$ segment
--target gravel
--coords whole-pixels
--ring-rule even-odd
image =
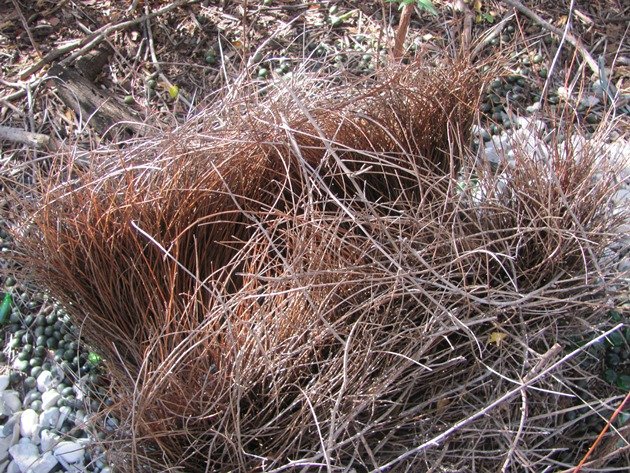
[[[4,331],[6,335],[3,354],[4,370],[10,366],[11,370],[0,375],[0,472],[45,473],[61,471],[95,473],[112,471],[92,443],[87,425],[91,417],[85,413],[99,408],[100,400],[89,395],[95,392],[94,381],[98,382],[101,368],[88,362],[89,352],[79,344],[73,328],[65,312],[42,295],[29,293],[10,280],[6,291],[13,296],[12,311]],[[91,359],[99,359],[94,354]]]

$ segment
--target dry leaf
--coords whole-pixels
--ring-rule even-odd
[[[497,346],[500,346],[501,342],[506,338],[507,338],[507,334],[506,334],[502,332],[495,331],[490,334],[488,338],[488,343],[496,343]]]
[[[438,399],[436,404],[437,412],[440,413],[444,412],[451,402],[450,399],[446,398],[441,398],[439,399]]]

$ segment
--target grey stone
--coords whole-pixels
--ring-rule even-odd
[[[54,455],[59,459],[71,464],[80,462],[84,457],[85,453],[84,449],[82,445],[76,442],[68,441],[61,441],[54,449]]]
[[[20,473],[20,470],[18,466],[15,461],[11,461],[7,467],[7,472],[5,473]]]
[[[8,450],[11,456],[18,467],[20,472],[24,473],[39,459],[39,451],[36,445],[30,442],[24,442],[13,446]]]
[[[11,440],[12,442],[12,437],[6,437],[1,439],[0,440],[0,462],[1,462],[8,459],[8,455],[9,449],[12,445]]]
[[[2,442],[7,442],[7,451],[10,446],[18,443],[20,436],[20,424],[21,412],[17,412],[6,422],[2,428]]]
[[[42,428],[47,428],[56,427],[58,421],[60,416],[60,412],[59,408],[55,406],[56,407],[51,407],[43,411],[39,416],[39,423]]]
[[[55,468],[59,464],[52,452],[46,452],[34,463],[31,466],[28,471],[28,473],[48,473]]]
[[[38,375],[37,380],[37,388],[40,392],[44,393],[52,388],[55,382],[53,375],[50,371],[44,370]]]
[[[55,427],[56,429],[60,429],[65,421],[71,413],[72,411],[69,406],[64,406],[60,408],[59,409],[60,415],[56,425]]]
[[[43,429],[40,434],[41,443],[40,444],[40,450],[44,453],[49,451],[53,451],[54,447],[60,442],[60,436],[51,431],[46,429]]]
[[[10,379],[9,375],[3,374],[4,375],[0,375],[0,391],[4,391],[9,385],[10,381]]]
[[[22,405],[21,401],[17,392],[13,390],[6,390],[2,392],[2,401],[4,408],[7,412],[13,413],[18,411],[21,409]],[[4,415],[10,415],[9,413]]]

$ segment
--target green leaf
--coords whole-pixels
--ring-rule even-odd
[[[178,97],[179,93],[179,87],[175,85],[172,85],[168,90],[169,94],[172,99],[176,99]]]
[[[493,24],[495,20],[494,16],[492,14],[488,13],[482,13],[481,15],[484,21],[485,21],[488,23]]]
[[[11,313],[12,301],[13,303],[12,297],[10,293],[6,293],[3,298],[2,302],[0,305],[0,325],[6,323]]]
[[[623,345],[625,343],[625,339],[623,335],[623,334],[618,331],[611,334],[607,337],[608,341],[611,345],[615,347],[619,347]]]
[[[98,366],[102,360],[101,356],[94,352],[90,352],[87,359],[88,363],[93,366]]]
[[[616,381],[616,385],[624,391],[630,391],[630,375],[623,374],[619,376],[618,377]]]
[[[425,10],[437,16],[438,12],[435,8],[431,0],[417,0],[417,6],[421,9]]]
[[[621,315],[619,311],[613,309],[608,312],[608,314],[612,321],[617,322],[619,322],[621,319]]]
[[[608,369],[604,372],[603,376],[604,380],[612,384],[614,384],[617,379],[617,373],[612,369]]]

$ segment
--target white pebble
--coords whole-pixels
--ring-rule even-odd
[[[53,387],[54,378],[51,372],[47,370],[43,370],[38,376],[36,381],[38,390],[43,393],[47,391]]]
[[[54,456],[52,452],[46,452],[29,468],[28,473],[48,473],[55,468],[58,464],[58,460]]]
[[[10,382],[10,378],[9,375],[3,374],[5,375],[0,375],[0,391],[4,391],[8,386]]]
[[[10,411],[12,413],[19,411],[22,407],[22,403],[17,392],[12,390],[7,390],[2,392],[2,401],[6,410]]]
[[[12,445],[18,443],[20,436],[20,419],[22,412],[18,411],[9,418],[2,427],[1,436],[3,437],[1,441],[6,441],[8,442],[6,450]]]
[[[41,439],[40,450],[44,453],[53,450],[56,445],[60,442],[60,436],[49,430],[45,429],[41,431],[40,437]]]
[[[79,443],[70,441],[61,441],[54,449],[54,455],[59,459],[69,463],[77,463],[83,459],[85,454],[84,449]]]
[[[61,393],[60,395],[56,389],[50,389],[42,394],[42,409],[47,409],[56,405],[57,401],[61,398]]]
[[[32,409],[26,409],[22,414],[20,420],[20,432],[22,437],[31,438],[37,431],[39,427],[39,415]]]
[[[45,410],[40,414],[39,419],[39,423],[42,428],[47,428],[56,427],[58,421],[60,416],[60,411],[58,407],[52,407]]]
[[[72,411],[68,406],[64,406],[59,409],[60,414],[59,418],[55,427],[56,429],[60,429],[65,421]]]
[[[9,450],[10,455],[17,466],[22,473],[26,472],[35,462],[39,457],[39,450],[35,444],[27,442],[12,446]]]
[[[11,461],[8,465],[7,468],[6,473],[21,473],[19,468],[16,462],[15,461]]]

